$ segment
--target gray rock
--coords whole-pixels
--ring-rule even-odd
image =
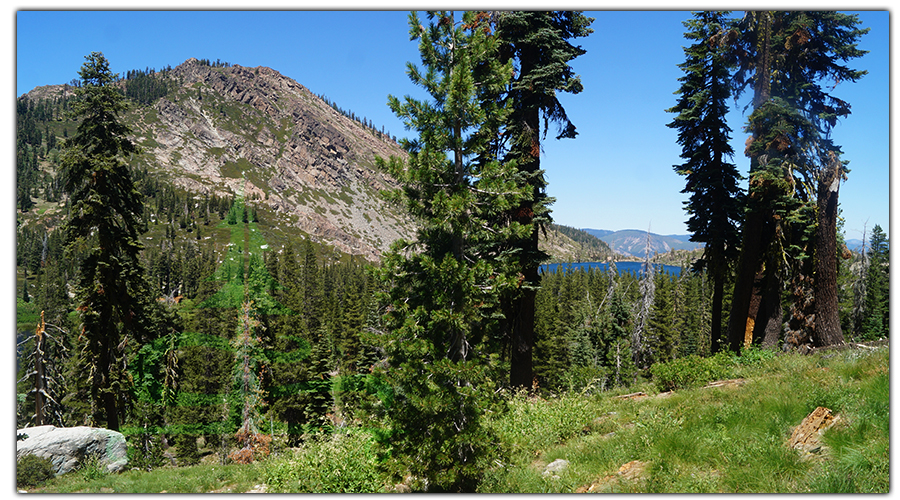
[[[557,459],[547,465],[542,475],[546,477],[547,476],[557,476],[557,474],[565,470],[569,466],[569,461],[562,459]]]
[[[84,459],[94,456],[98,457],[101,464],[105,465],[108,472],[120,472],[127,466],[127,448],[124,435],[118,432],[106,429],[83,426],[66,428],[60,428],[50,425],[18,429],[16,435],[27,434],[27,439],[17,441],[17,459],[29,454],[49,459],[52,463],[56,474],[64,474],[76,469]]]

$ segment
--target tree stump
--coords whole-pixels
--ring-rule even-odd
[[[822,407],[817,407],[814,411],[807,416],[793,431],[790,440],[788,444],[790,448],[797,450],[805,454],[817,454],[821,453],[823,446],[820,439],[825,430],[829,429],[839,420],[838,416],[832,414],[832,410]]]

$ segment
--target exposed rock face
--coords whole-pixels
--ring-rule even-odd
[[[124,435],[112,430],[82,426],[67,428],[59,428],[49,425],[16,430],[18,435],[27,434],[27,439],[17,441],[17,459],[25,455],[31,454],[48,459],[52,462],[55,474],[65,474],[77,468],[88,457],[97,456],[110,472],[120,472],[127,466],[127,450]]]
[[[148,167],[170,177],[176,184],[195,192],[238,193],[283,216],[291,224],[320,242],[332,245],[343,252],[375,260],[397,239],[411,237],[413,226],[398,210],[381,199],[379,192],[396,186],[395,182],[376,167],[375,157],[405,156],[405,152],[391,139],[342,114],[300,84],[270,68],[210,67],[192,58],[170,71],[167,78],[178,86],[177,91],[157,100],[151,108],[138,108],[133,111],[133,126],[136,142],[143,146]]]
[[[349,117],[295,81],[268,67],[213,67],[192,58],[172,69],[152,75],[169,81],[169,92],[148,106],[134,104],[121,118],[134,130],[133,140],[143,149],[135,161],[150,172],[196,194],[213,193],[220,196],[243,195],[260,212],[274,214],[278,221],[269,221],[281,228],[297,228],[315,241],[335,247],[338,251],[376,261],[398,238],[413,239],[415,225],[403,208],[384,200],[380,191],[396,188],[397,182],[377,167],[376,158],[406,157],[405,151],[388,136]],[[552,229],[541,233],[541,247],[557,260],[572,261],[583,253],[576,241]],[[33,89],[25,95],[34,100],[74,95],[72,86],[50,85]]]

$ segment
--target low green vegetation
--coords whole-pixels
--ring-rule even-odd
[[[20,488],[25,487],[34,487],[42,484],[54,477],[52,464],[50,460],[34,455],[26,455],[16,461],[16,486]]]
[[[486,424],[497,438],[497,451],[478,490],[485,493],[569,493],[596,483],[598,491],[626,493],[887,493],[890,487],[889,424],[890,388],[888,347],[823,351],[810,355],[748,352],[747,359],[719,356],[720,366],[743,384],[717,388],[679,389],[666,397],[657,392],[655,378],[628,389],[648,394],[642,398],[618,398],[623,391],[585,391],[535,395],[523,392],[504,395],[506,411],[486,415]],[[134,470],[117,475],[70,474],[52,479],[29,492],[201,493],[210,492],[358,493],[404,491],[383,474],[371,427],[357,425],[306,438],[298,447],[277,449],[268,459],[245,465],[211,463],[186,467],[160,467],[149,472]],[[825,406],[839,416],[838,423],[823,434],[824,449],[808,457],[786,446],[793,428],[818,406]],[[558,459],[569,461],[568,467],[554,474],[544,475],[546,465]],[[617,473],[622,465],[640,462],[642,472],[633,477]],[[414,490],[427,487],[411,478],[407,482]]]
[[[415,231],[415,241],[396,241],[377,265],[360,261],[275,221],[279,214],[257,205],[256,193],[222,195],[231,181],[204,195],[177,186],[204,182],[133,151],[129,129],[92,111],[124,111],[120,86],[133,105],[145,106],[164,95],[197,106],[215,127],[235,133],[253,149],[262,142],[284,149],[290,125],[200,83],[178,91],[145,74],[131,72],[122,86],[99,52],[91,55],[75,98],[17,102],[16,206],[17,425],[91,425],[123,431],[133,470],[112,476],[93,458],[75,473],[50,480],[44,464],[27,459],[17,466],[17,483],[36,492],[475,492],[816,493],[889,491],[889,349],[868,347],[797,354],[800,348],[884,339],[889,336],[889,245],[876,224],[865,253],[842,252],[835,281],[810,265],[835,257],[834,238],[844,233],[813,218],[815,194],[784,178],[781,166],[791,164],[806,178],[822,159],[759,149],[761,145],[794,143],[807,151],[820,150],[815,134],[788,136],[782,126],[769,130],[762,117],[800,117],[811,109],[792,109],[784,99],[816,104],[800,94],[754,99],[767,105],[752,114],[751,166],[750,196],[720,195],[725,202],[756,200],[736,208],[735,222],[746,212],[743,240],[755,242],[753,217],[774,207],[785,239],[757,252],[745,244],[741,255],[724,255],[701,226],[689,222],[694,240],[707,242],[702,269],[688,271],[688,255],[673,255],[684,267],[675,274],[585,270],[538,273],[548,256],[537,245],[538,226],[550,221],[539,158],[540,114],[561,125],[559,138],[576,136],[553,92],[580,92],[581,83],[566,62],[584,52],[566,39],[587,36],[592,18],[566,11],[488,13],[428,13],[428,31],[414,12],[409,20],[427,71],[409,74],[445,107],[389,97],[389,106],[420,139],[400,141],[410,157],[372,162],[396,190],[385,195],[408,213],[396,224]],[[780,303],[783,316],[767,315],[777,329],[787,322],[784,338],[752,340],[773,350],[743,347],[746,306],[757,291],[731,263],[766,263],[765,309]],[[357,193],[374,194],[374,188],[360,183],[356,189],[289,188],[286,195],[318,214],[350,218]],[[757,26],[745,34],[781,40],[793,31],[767,33],[772,25],[803,27],[813,20],[853,29],[856,19],[813,12],[766,12],[746,18]],[[794,427],[817,407],[827,407],[839,417],[815,454],[800,453],[785,445]],[[231,180],[244,178],[267,193],[272,169],[238,158],[221,169]],[[556,240],[579,245],[575,260],[605,260],[605,247],[561,225]],[[761,69],[754,61],[794,61],[793,52],[765,48],[740,64]],[[805,89],[802,65],[780,67],[770,74]],[[564,82],[544,81],[547,53],[564,72]],[[356,230],[319,224],[315,232],[358,235]],[[825,45],[821,62],[846,49],[809,35]],[[718,33],[724,22],[718,14],[701,22]],[[179,164],[188,144],[171,150],[168,163]],[[369,119],[338,111],[379,135]],[[561,26],[566,35],[554,41],[541,36]],[[699,121],[683,108],[687,133]],[[393,210],[372,214],[376,221],[399,217]],[[536,88],[553,89],[539,107]],[[829,125],[803,117],[800,128]],[[216,61],[217,78],[235,76]],[[187,142],[200,143],[200,132],[184,132]],[[85,117],[77,130],[67,109]],[[763,47],[750,37],[733,46]],[[210,160],[223,156],[225,148],[210,148]],[[700,102],[684,87],[685,104]],[[695,48],[711,48],[708,33]],[[829,233],[812,240],[815,225]],[[94,181],[118,177],[111,187]],[[144,123],[161,119],[151,109]],[[820,301],[818,290],[836,292]],[[141,124],[132,113],[124,124]]]

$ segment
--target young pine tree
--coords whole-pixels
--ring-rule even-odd
[[[866,275],[866,297],[861,330],[862,335],[865,340],[874,340],[889,335],[889,244],[887,238],[880,226],[876,225],[873,229],[869,254],[869,264]]]
[[[389,367],[379,373],[394,395],[387,413],[387,432],[381,440],[387,444],[395,472],[426,479],[432,489],[450,491],[474,491],[484,471],[485,457],[496,450],[481,419],[490,402],[497,385],[490,361],[498,343],[498,294],[517,285],[516,276],[504,265],[503,256],[490,254],[497,238],[523,237],[522,226],[513,222],[503,226],[488,227],[498,213],[514,206],[523,198],[523,190],[514,182],[515,166],[486,155],[509,111],[492,98],[500,93],[511,77],[512,65],[498,63],[497,40],[483,16],[467,11],[460,22],[451,12],[429,12],[427,28],[413,12],[409,19],[411,39],[418,40],[425,71],[410,63],[407,70],[411,80],[429,93],[430,101],[389,98],[389,106],[419,137],[401,141],[409,156],[407,161],[380,162],[403,186],[396,195],[418,222],[416,242],[398,241],[386,255],[378,274],[383,300],[390,305],[381,339]]]

